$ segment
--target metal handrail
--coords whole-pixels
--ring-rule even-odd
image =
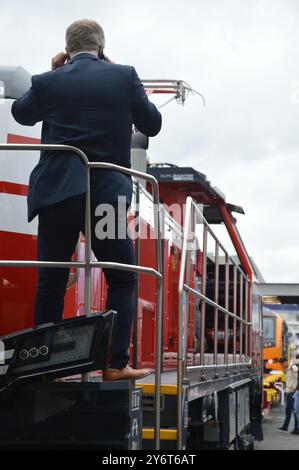
[[[206,224],[206,229],[214,239],[219,247],[227,256],[228,261],[236,267],[236,268],[242,276],[248,280],[248,282],[252,282],[236,262],[232,256],[227,253],[227,251],[224,246],[218,239],[215,233],[211,227],[209,226],[208,222],[200,211],[197,205],[196,205],[193,200],[193,204],[196,211],[198,211],[198,214],[201,218],[204,224]]]
[[[210,305],[216,308],[232,318],[236,319],[240,322],[250,327],[251,323],[252,322],[248,322],[245,320],[240,318],[238,315],[234,314],[227,309],[218,304],[202,294],[198,291],[197,291],[186,284],[184,284],[184,290],[192,293],[196,296]]]
[[[40,261],[23,261],[5,260],[0,262],[0,267],[24,267],[28,268],[33,267],[41,268],[39,267],[56,268],[68,268],[73,267],[78,269],[81,268],[85,268],[85,261],[73,262],[62,262]],[[156,270],[152,268],[134,265],[129,264],[125,264],[113,262],[103,262],[91,261],[89,265],[93,268],[106,268],[127,271],[131,271],[152,275],[158,279],[162,279],[162,275]]]
[[[209,369],[217,367],[227,368],[250,365],[252,361],[246,362],[248,354],[248,337],[251,325],[248,308],[249,288],[251,280],[246,276],[218,239],[201,212],[191,197],[187,197],[185,209],[180,273],[179,278],[179,303],[178,326],[178,359],[177,382],[177,448],[182,450],[182,393],[184,384],[188,382],[187,373],[187,365],[189,318],[189,294],[191,293],[202,300],[201,309],[200,356],[200,366],[188,367],[188,370],[199,369]],[[203,263],[201,292],[194,289],[189,285],[190,279],[191,249],[188,249],[188,243],[195,241],[196,217],[199,216],[203,224]],[[205,309],[207,303],[214,308],[214,365],[204,365],[205,315]],[[215,242],[215,302],[206,296],[207,252],[207,236],[209,232]],[[225,316],[225,331],[224,364],[218,364],[218,314],[220,310]],[[219,247],[224,252],[225,258],[225,307],[219,304]],[[246,341],[245,350],[245,362],[236,362],[236,353],[237,321],[240,328],[240,349],[239,360],[243,353],[242,339],[243,325],[245,326]],[[233,318],[233,364],[228,363],[228,319]],[[230,262],[234,265],[233,292],[233,307],[234,313],[229,310],[229,266]],[[240,285],[240,296],[239,315],[237,315],[237,272],[242,280],[242,290]],[[245,280],[246,286],[245,299],[246,303],[244,311],[245,317],[243,319],[243,284]],[[185,304],[186,312],[184,326],[184,293],[188,293]]]
[[[246,362],[242,362],[226,364],[217,364],[217,366],[214,364],[209,364],[202,366],[188,366],[188,371],[192,372],[195,371],[212,369],[219,368],[234,368],[238,366],[247,367],[252,365],[252,361],[250,357],[250,360]],[[192,385],[194,386],[195,383],[193,381]],[[196,383],[202,383],[202,381]]]
[[[159,186],[157,180],[152,175],[113,164],[102,162],[89,162],[88,158],[85,153],[76,147],[67,145],[29,144],[0,144],[0,151],[8,150],[37,151],[44,150],[72,152],[79,156],[86,168],[86,180],[87,184],[86,189],[85,214],[85,262],[54,262],[32,261],[0,261],[0,267],[47,267],[68,268],[72,267],[79,268],[84,268],[85,272],[84,295],[85,315],[90,315],[91,309],[91,270],[96,267],[125,270],[135,272],[140,272],[154,276],[157,280],[158,284],[157,309],[156,329],[155,372],[155,421],[154,432],[156,449],[159,450],[160,446],[160,408],[161,386],[162,354],[162,330],[163,280],[162,274],[163,270],[160,218],[159,191]],[[90,171],[92,168],[99,169],[108,169],[130,175],[147,181],[152,185],[153,193],[154,227],[156,246],[156,269],[118,263],[100,262],[95,262],[91,261],[91,196]]]

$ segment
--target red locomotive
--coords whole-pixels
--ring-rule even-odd
[[[161,447],[182,449],[225,448],[253,448],[253,436],[261,440],[262,378],[262,342],[261,309],[257,275],[237,229],[233,212],[242,213],[242,208],[227,203],[223,194],[209,182],[205,176],[192,168],[180,167],[170,164],[148,164],[146,156],[147,140],[138,133],[133,136],[132,155],[137,152],[138,167],[155,177],[159,184],[162,237],[163,310],[162,335],[161,408],[157,411],[155,407],[154,375],[136,385],[143,390],[143,413],[142,448],[154,448],[153,439],[161,440]],[[28,224],[26,218],[26,198],[29,175],[38,158],[38,152],[14,152],[0,151],[0,191],[1,205],[0,228],[0,260],[36,260],[36,222]],[[36,280],[36,270],[31,268],[0,267],[0,336],[33,327],[33,308]],[[135,305],[135,314],[131,348],[131,360],[134,366],[155,368],[156,338],[158,310],[158,291],[155,279],[140,272]],[[136,182],[133,202],[129,215],[132,230],[139,232],[135,242],[137,264],[156,269],[156,241],[154,237],[153,200],[150,187]],[[10,114],[11,103],[28,87],[29,77],[22,68],[0,70],[0,79],[14,84],[0,107],[1,142],[39,144],[40,127],[25,128],[15,123]],[[84,315],[84,269],[71,271],[64,310],[64,319]],[[91,311],[97,312],[105,310],[106,285],[100,268],[93,268]],[[224,229],[234,249],[233,257],[216,234],[219,228]],[[74,260],[85,260],[85,243],[83,235],[79,241]],[[174,94],[183,89],[183,81],[165,86],[164,91]],[[154,432],[154,419],[158,412],[161,429],[158,437]],[[131,440],[130,448],[136,448],[136,442]]]

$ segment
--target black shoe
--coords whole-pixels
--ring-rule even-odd
[[[286,432],[289,430],[285,429],[287,428],[281,427],[277,429],[280,431]]]
[[[299,429],[295,429],[290,433],[294,435],[299,435]]]

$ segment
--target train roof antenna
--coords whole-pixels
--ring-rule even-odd
[[[205,99],[203,95],[196,90],[192,88],[189,84],[182,80],[169,80],[163,79],[153,80],[147,79],[142,81],[145,89],[148,95],[153,94],[171,94],[175,95],[166,101],[166,102],[159,106],[159,110],[160,109],[168,104],[175,99],[178,104],[184,105],[189,93],[198,95],[202,98],[203,106],[205,106]]]

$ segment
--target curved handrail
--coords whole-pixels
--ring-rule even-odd
[[[138,272],[142,272],[156,277],[158,284],[157,313],[156,327],[155,374],[155,442],[157,451],[160,447],[160,408],[161,386],[162,356],[162,333],[163,283],[162,275],[163,271],[162,251],[161,240],[160,210],[159,199],[159,186],[157,180],[152,175],[113,164],[102,162],[90,162],[84,152],[76,147],[67,145],[41,144],[0,144],[0,151],[10,151],[14,150],[27,151],[40,151],[44,150],[72,152],[79,156],[86,168],[86,180],[87,184],[86,191],[85,216],[85,262],[74,262],[64,263],[60,262],[24,261],[0,261],[0,266],[11,267],[79,267],[85,269],[84,299],[85,313],[89,316],[91,309],[91,269],[97,267],[106,267],[110,269],[119,269]],[[91,209],[90,194],[91,190],[90,179],[90,168],[101,169],[108,169],[124,173],[147,181],[152,185],[153,193],[154,226],[156,245],[156,270],[150,268],[131,265],[119,264],[121,263],[95,262],[91,262]]]

